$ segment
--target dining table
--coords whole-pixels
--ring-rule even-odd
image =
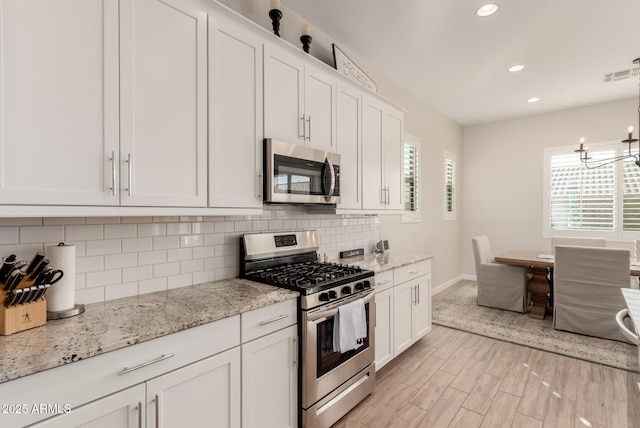
[[[549,272],[553,270],[554,266],[554,259],[553,255],[543,251],[529,250],[519,250],[510,250],[498,256],[494,257],[496,263],[524,267],[529,268],[531,275],[528,282],[527,289],[530,293],[532,305],[529,315],[531,318],[543,320],[547,313],[553,314],[552,295],[552,291],[548,276]],[[630,276],[640,277],[640,264],[636,261],[632,261],[630,269]]]

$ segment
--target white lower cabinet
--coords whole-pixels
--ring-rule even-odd
[[[25,403],[24,411],[10,415],[0,415],[0,425],[4,428],[32,426],[40,428],[73,427],[109,428],[130,427],[295,427],[297,423],[297,379],[298,361],[296,300],[292,299],[179,332],[0,384],[0,403]]]
[[[227,351],[150,380],[146,382],[97,400],[61,415],[35,425],[40,428],[55,428],[84,427],[88,428],[163,427],[202,427],[215,425],[222,427],[240,427],[240,352],[237,347]]]
[[[32,427],[43,428],[66,428],[71,427],[94,428],[131,428],[144,426],[144,413],[145,387],[141,384],[102,398],[73,410],[72,412],[55,417],[34,425]]]
[[[276,304],[258,309],[242,314],[242,426],[246,428],[258,427],[263,428],[281,428],[297,426],[297,413],[298,399],[297,388],[298,356],[296,314],[296,300],[289,300]]]
[[[376,275],[376,341],[375,354],[376,370],[378,370],[425,335],[431,330],[431,260],[426,260],[414,264],[402,267]]]
[[[242,427],[282,428],[287,427],[295,427],[297,422],[297,327],[294,325],[242,345]]]

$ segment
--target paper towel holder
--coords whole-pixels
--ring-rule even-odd
[[[59,311],[47,311],[47,320],[52,320],[68,318],[74,316],[81,314],[85,312],[85,308],[84,304],[76,304],[71,308]],[[64,242],[60,242],[57,246],[65,246]]]

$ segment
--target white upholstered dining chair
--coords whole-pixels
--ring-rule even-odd
[[[472,242],[475,261],[477,280],[477,305],[484,306],[525,313],[528,308],[529,301],[527,287],[528,277],[525,268],[517,266],[512,266],[495,263],[491,250],[488,236],[483,235],[472,238]]]
[[[608,248],[601,248],[570,246],[556,246],[555,251],[554,274],[554,298],[553,323],[555,329],[608,339],[630,342],[620,331],[616,321],[616,314],[626,306],[623,296],[619,289],[629,287],[630,254],[628,250]]]
[[[555,253],[555,247],[559,245],[568,246],[596,247],[600,248],[604,248],[606,245],[606,239],[602,238],[575,237],[552,237],[551,240],[552,253]]]

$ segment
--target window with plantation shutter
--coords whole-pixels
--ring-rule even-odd
[[[404,138],[403,153],[403,190],[404,208],[402,218],[402,222],[415,222],[420,221],[419,180],[419,160],[420,140],[415,137],[405,134]]]
[[[640,169],[632,157],[627,160],[608,163],[596,168],[588,169],[582,164],[574,146],[545,150],[545,198],[544,203],[545,235],[590,235],[595,236],[640,239]],[[628,146],[617,142],[591,145],[588,154],[593,165],[599,161],[628,154]]]
[[[635,164],[635,160],[631,158],[624,161],[623,168],[623,180],[624,184],[623,189],[623,230],[631,232],[640,232],[640,167]],[[637,150],[631,152],[637,154]]]
[[[445,186],[444,191],[444,220],[456,220],[456,158],[454,154],[445,151],[444,158],[444,182]]]
[[[576,153],[557,155],[551,158],[550,214],[552,230],[600,230],[613,231],[615,215],[615,175],[616,164],[612,163],[596,169],[588,169],[584,167]],[[594,160],[613,157],[616,153],[611,150],[588,152]]]

